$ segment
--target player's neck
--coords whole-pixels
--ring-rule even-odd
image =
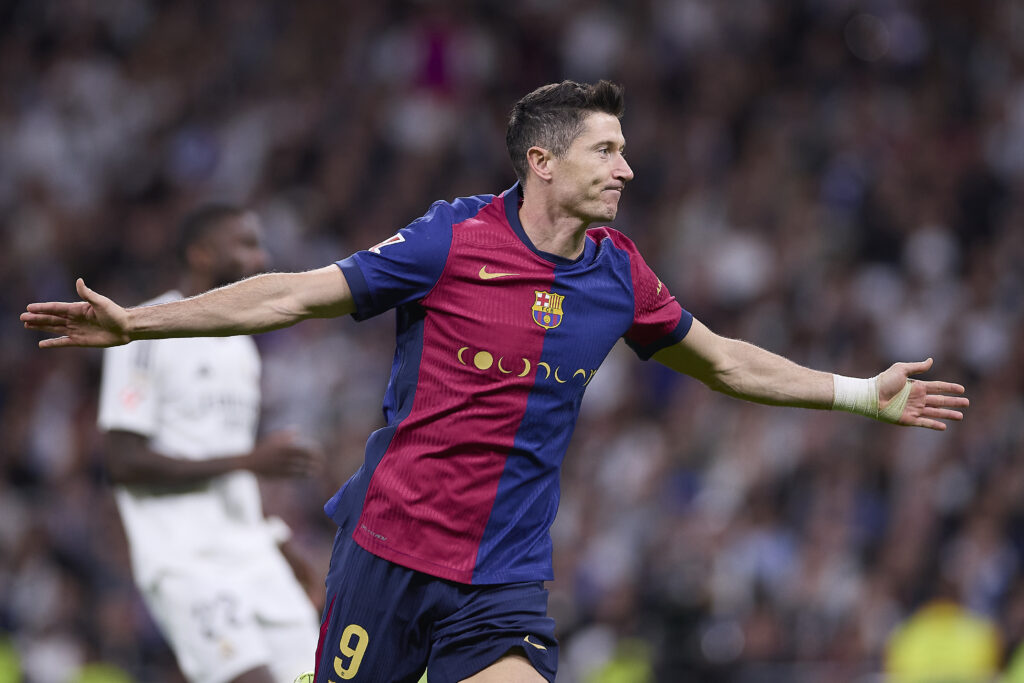
[[[186,298],[197,295],[214,288],[214,284],[207,278],[202,277],[192,272],[185,272],[179,280],[178,289],[182,296]]]
[[[524,231],[534,246],[541,251],[572,260],[578,258],[584,249],[587,228],[589,223],[576,216],[568,215],[560,211],[557,206],[538,201],[532,202],[525,198],[519,209],[519,217]]]

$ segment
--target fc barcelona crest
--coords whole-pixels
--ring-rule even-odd
[[[563,318],[562,302],[566,297],[550,292],[535,290],[536,298],[535,303],[532,308],[534,321],[543,328],[550,329],[558,326],[561,322]]]

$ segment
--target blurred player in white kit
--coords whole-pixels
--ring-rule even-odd
[[[318,471],[324,458],[319,448],[291,432],[276,433],[257,443],[256,437],[260,406],[260,357],[250,336],[141,340],[105,350],[98,423],[106,435],[106,464],[128,540],[134,579],[152,616],[175,653],[182,672],[192,683],[291,683],[296,672],[312,669],[319,632],[319,617],[308,594],[323,571],[312,571],[287,544],[290,531],[280,518],[264,518],[257,476],[305,476]],[[267,263],[257,215],[234,206],[210,205],[193,212],[181,224],[178,251],[184,267],[179,288],[152,300],[149,304],[181,299],[263,271]]]

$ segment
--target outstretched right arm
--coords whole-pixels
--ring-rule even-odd
[[[331,265],[319,269],[298,273],[268,273],[256,276],[179,301],[127,309],[87,287],[81,278],[75,284],[82,301],[71,303],[61,302],[31,303],[20,317],[26,328],[60,336],[40,341],[40,348],[71,346],[110,347],[141,339],[202,336],[229,336],[260,333],[292,325],[304,319],[341,316],[354,312],[355,305],[345,277],[337,266]]]

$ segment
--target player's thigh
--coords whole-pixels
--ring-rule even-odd
[[[455,608],[433,623],[432,644],[428,672],[431,683],[455,683],[466,680],[555,681],[558,660],[558,644],[554,634],[554,620],[547,615],[547,592],[540,581],[520,583],[478,586],[464,586],[453,590]]]
[[[430,618],[425,606],[425,583],[419,574],[372,555],[357,545],[343,530],[336,539],[327,581],[327,602],[317,652],[316,683],[332,681],[416,683],[425,668],[430,646],[429,634]]]
[[[261,623],[261,631],[268,650],[270,663],[269,665],[275,681],[291,683],[297,675],[315,669],[315,655],[319,632],[316,621],[304,621],[289,623]]]
[[[529,659],[520,654],[508,654],[487,668],[465,679],[460,683],[546,683],[546,679],[535,669]]]
[[[283,558],[273,555],[259,558],[259,565],[246,572],[245,579],[266,648],[275,680],[292,683],[296,675],[314,669],[316,648],[319,637],[319,619],[315,608]]]
[[[172,574],[164,577],[153,587],[142,592],[152,616],[174,652],[183,674],[191,683],[225,683],[248,671],[268,666],[269,662],[261,630],[243,594],[229,585],[194,575]]]

